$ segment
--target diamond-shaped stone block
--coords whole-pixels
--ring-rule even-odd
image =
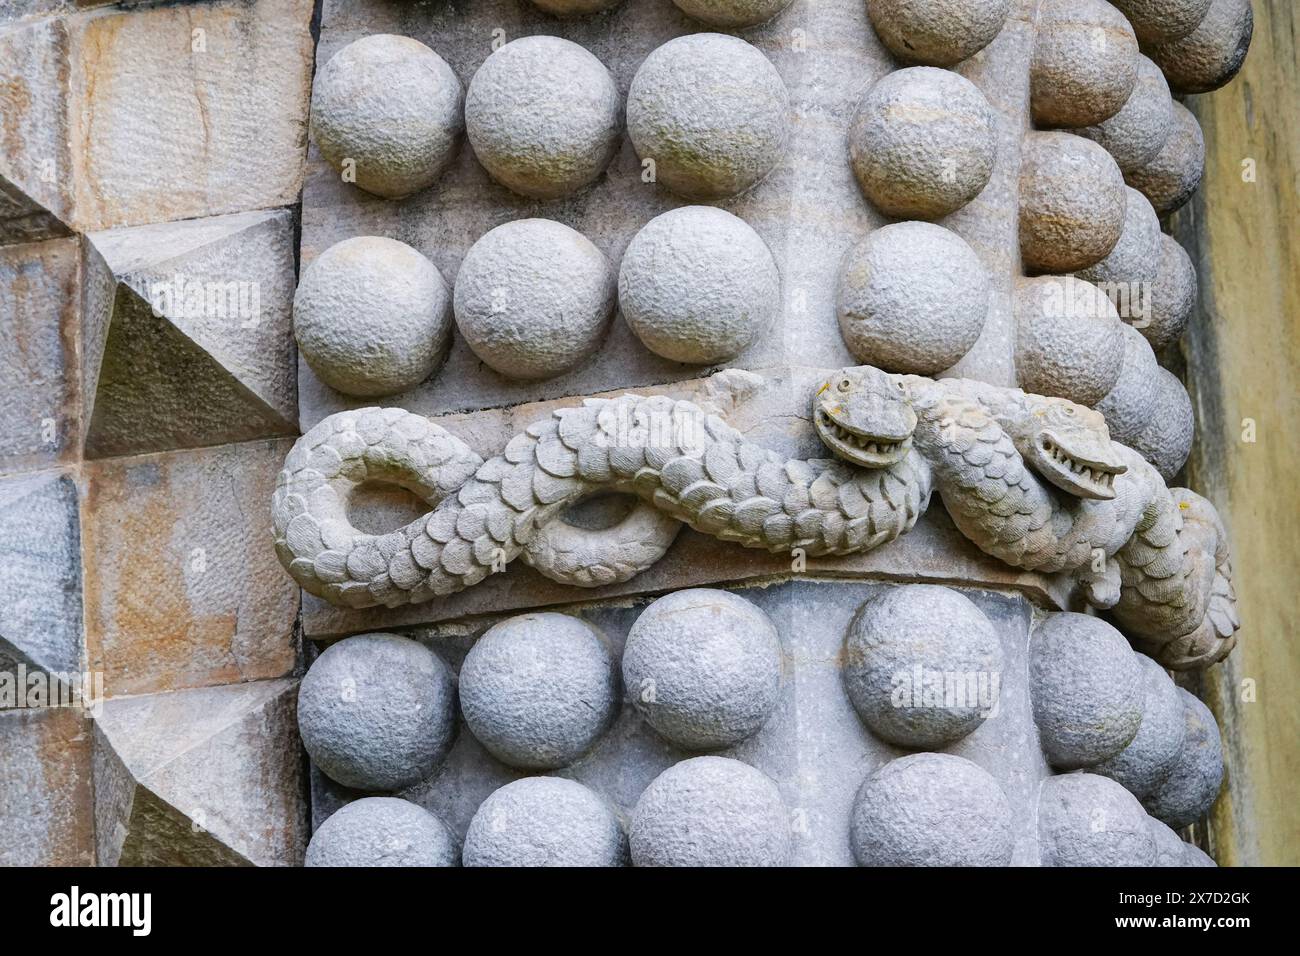
[[[291,324],[294,272],[292,216],[287,210],[256,212],[90,233],[85,260],[86,302],[83,350],[87,459],[217,444],[296,432],[296,374]]]
[[[107,701],[95,722],[94,751],[96,839],[99,865],[299,865],[308,836],[308,813],[304,792],[305,758],[296,732],[296,680],[288,679],[173,692]]]

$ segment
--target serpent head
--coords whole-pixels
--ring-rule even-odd
[[[1112,445],[1104,417],[1099,412],[1061,398],[1028,396],[1028,428],[1012,436],[1019,451],[1034,470],[1063,491],[1080,498],[1111,499],[1115,497],[1114,479],[1128,470]]]
[[[910,451],[917,417],[898,378],[869,366],[843,368],[821,386],[814,399],[813,412],[814,425],[819,438],[838,458],[868,469],[886,467],[903,459]]]

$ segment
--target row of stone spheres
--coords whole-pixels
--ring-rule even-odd
[[[1206,150],[1196,118],[1175,96],[1209,92],[1232,80],[1247,53],[1253,22],[1248,0],[865,0],[869,26],[894,61],[845,115],[841,160],[879,224],[846,249],[833,290],[834,321],[854,365],[820,370],[783,401],[803,443],[792,454],[729,421],[765,376],[726,368],[786,321],[784,256],[728,205],[779,173],[795,136],[793,96],[774,61],[741,36],[701,31],[671,38],[646,55],[626,86],[584,45],[552,35],[523,36],[495,47],[465,85],[436,49],[409,37],[378,33],[350,41],[319,67],[312,96],[311,142],[346,185],[398,205],[438,189],[466,143],[491,182],[551,210],[608,178],[627,136],[641,184],[675,199],[628,235],[617,264],[588,236],[555,218],[513,218],[477,235],[452,278],[412,245],[378,234],[333,242],[304,269],[294,301],[294,332],[303,361],[342,407],[310,426],[286,459],[272,501],[277,556],[304,591],[356,616],[448,600],[521,562],[571,592],[572,611],[529,610],[450,627],[473,638],[455,655],[437,630],[356,629],[317,654],[298,691],[298,728],[332,812],[318,812],[306,865],[778,866],[813,857],[799,848],[836,834],[824,858],[870,866],[1213,866],[1213,860],[1174,831],[1204,818],[1225,773],[1215,717],[1168,673],[1209,667],[1231,652],[1238,629],[1228,537],[1211,502],[1173,483],[1193,443],[1193,408],[1182,382],[1162,365],[1195,311],[1197,278],[1189,256],[1160,224],[1198,189]],[[706,375],[694,393],[651,388],[573,399],[512,423],[510,440],[483,455],[456,430],[404,406],[441,372],[458,337],[489,375],[520,384],[563,380],[594,361],[621,320],[648,353]],[[796,614],[801,561],[893,552],[939,525],[992,567],[1056,582],[1069,599],[1052,603],[923,583],[872,584],[852,595],[852,614],[819,616],[855,585],[807,576],[814,597]],[[612,603],[583,603],[670,560],[681,529],[717,540],[721,563],[740,547],[791,555],[791,574],[756,589],[654,586]],[[688,29],[747,30],[781,22],[790,0],[674,0]],[[376,482],[403,486],[429,509],[403,527],[379,533],[354,526],[353,499]],[[1021,44],[1028,91],[1019,117],[989,91],[1000,67],[971,71],[1001,45]],[[832,813],[806,794],[845,788],[839,769],[812,769],[838,740],[867,753]],[[532,0],[559,25],[611,15],[619,0]],[[578,520],[576,508],[613,497],[626,503],[604,522]],[[824,733],[803,723],[799,709],[824,706],[838,715]],[[467,825],[452,819],[452,795],[480,791]],[[1006,349],[1008,375],[984,374],[984,349]],[[621,785],[630,774],[644,779],[631,800]]]

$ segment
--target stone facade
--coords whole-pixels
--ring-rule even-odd
[[[157,5],[0,0],[0,302],[14,331],[0,343],[0,364],[17,382],[0,399],[0,668],[51,690],[86,690],[81,710],[34,703],[25,683],[0,711],[0,825],[21,834],[3,863],[341,865],[1194,865],[1200,857],[1170,832],[1204,819],[1225,772],[1215,718],[1168,675],[1212,666],[1232,652],[1238,627],[1228,538],[1211,502],[1176,484],[1195,435],[1191,404],[1169,357],[1195,306],[1195,270],[1159,222],[1196,191],[1206,140],[1177,95],[1222,87],[1239,70],[1251,29],[1249,0],[1176,0],[1181,25],[1154,20],[1139,1],[936,0],[928,18],[908,3],[490,1],[463,6],[322,0],[238,0]]]

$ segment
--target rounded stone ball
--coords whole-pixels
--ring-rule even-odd
[[[1158,274],[1162,255],[1161,244],[1162,233],[1158,216],[1146,197],[1136,190],[1126,186],[1125,220],[1120,237],[1115,246],[1103,259],[1079,272],[1079,277],[1101,287],[1120,311],[1121,317],[1131,321],[1137,321],[1144,295],[1149,294]]]
[[[673,0],[674,5],[687,15],[711,26],[729,30],[740,29],[758,25],[769,21],[789,6],[791,0]]]
[[[793,848],[789,816],[776,784],[764,773],[735,759],[706,755],[679,762],[658,775],[643,792],[632,813],[629,835],[631,861],[637,867],[660,866],[692,867],[713,866],[758,867],[787,865]]]
[[[868,14],[877,35],[890,52],[903,63],[950,67],[984,49],[1000,32],[1010,12],[1012,0],[872,0],[867,5]]]
[[[966,759],[949,754],[921,753],[892,760],[866,778],[857,794],[851,811],[850,844],[860,866],[1008,866],[1011,860],[1014,844],[1011,807],[1004,791],[988,771]]]
[[[1145,693],[1141,723],[1133,740],[1117,754],[1091,767],[1091,771],[1114,779],[1140,799],[1148,795],[1167,774],[1180,754],[1186,734],[1183,703],[1176,686],[1162,667],[1150,658],[1140,654],[1136,656],[1144,672]]]
[[[1117,114],[1131,96],[1137,79],[1138,41],[1128,20],[1105,0],[1042,0],[1030,71],[1031,116],[1039,126],[1078,127],[1095,125]]]
[[[1192,113],[1180,103],[1172,102],[1174,118],[1171,133],[1155,158],[1148,163],[1125,174],[1127,183],[1145,195],[1161,217],[1165,216],[1185,205],[1199,186],[1204,173],[1205,145],[1202,130]]]
[[[655,180],[687,199],[714,200],[735,196],[754,186],[776,165],[784,150],[788,133],[790,105],[788,92],[775,67],[757,48],[737,38],[715,33],[700,33],[674,38],[651,52],[634,75],[627,97],[627,128],[633,146],[641,162],[652,160]]]
[[[337,51],[319,71],[313,84],[310,119],[310,135],[323,157],[337,170],[355,173],[355,184],[365,191],[387,198],[400,198],[425,188],[439,177],[454,157],[464,125],[462,114],[463,89],[454,72],[438,54],[417,40],[402,36],[380,34],[360,38]]]
[[[460,855],[455,837],[440,819],[422,808],[403,799],[387,797],[367,797],[346,804],[323,822],[312,836],[305,853],[304,865],[308,867],[454,867],[459,865]]]
[[[948,70],[919,66],[889,72],[868,90],[857,106],[849,131],[850,162],[864,196],[886,216],[903,219],[938,219],[961,208],[978,195],[989,182],[997,154],[996,119],[983,93],[966,78]]]
[[[1156,846],[1156,856],[1153,866],[1165,868],[1186,866],[1186,857],[1184,847],[1188,845],[1168,826],[1148,815],[1146,823]]]
[[[1111,439],[1131,447],[1146,427],[1155,409],[1158,385],[1156,374],[1159,368],[1156,357],[1150,345],[1140,332],[1125,323],[1121,329],[1123,347],[1120,371],[1114,386],[1106,396],[1093,406],[1105,416]]]
[[[312,664],[300,685],[298,696],[298,726],[306,750],[319,770],[343,786],[366,791],[394,791],[421,781],[438,766],[450,748],[455,732],[455,693],[451,674],[438,656],[416,641],[390,633],[369,633],[348,638],[331,645]]]
[[[1212,0],[1205,15],[1187,36],[1152,45],[1148,51],[1152,59],[1160,66],[1174,91],[1181,94],[1203,93],[1219,89],[1233,79],[1242,67],[1250,46],[1254,27],[1253,9],[1250,0]]]
[[[1217,797],[1221,786],[1224,766],[1219,728],[1213,715],[1203,702],[1181,688],[1177,688],[1183,707],[1186,735],[1182,749],[1169,772],[1142,801],[1151,815],[1175,829],[1191,824],[1207,813]]]
[[[1061,770],[1091,766],[1119,753],[1132,742],[1142,721],[1145,692],[1145,673],[1122,633],[1097,617],[1065,611],[1051,615],[1033,631],[1029,647],[1030,696],[1043,751],[1050,763]]]
[[[478,639],[465,659],[460,672],[460,705],[467,725],[477,740],[495,757],[508,765],[529,770],[548,770],[566,766],[585,754],[608,728],[615,715],[618,695],[616,671],[605,641],[588,623],[561,613],[532,613],[512,617],[493,626]]]
[[[575,17],[588,15],[609,9],[620,4],[624,0],[530,0],[534,5],[545,12],[558,17]]]
[[[1128,18],[1140,42],[1144,44],[1158,43],[1186,36],[1197,28],[1208,12],[1212,0],[1111,0],[1112,4]]]
[[[1001,643],[988,618],[966,597],[946,587],[918,584],[892,588],[863,604],[851,623],[846,636],[843,675],[846,691],[860,717],[878,737],[898,747],[939,748],[967,736],[981,725],[997,702],[988,695],[999,688],[1004,665]],[[937,676],[941,689],[946,675],[958,675],[961,689],[972,694],[962,702],[934,702],[925,698],[925,681],[929,675]],[[921,687],[914,686],[917,667],[921,668]],[[907,689],[907,696],[899,697],[899,687]],[[986,697],[978,697],[982,687]]]
[[[733,358],[770,326],[780,308],[781,276],[767,243],[746,223],[727,211],[709,206],[688,206],[669,211],[651,220],[634,236],[623,256],[618,279],[619,308],[636,337],[651,351],[672,361],[705,365]]]
[[[924,222],[893,223],[874,230],[847,252],[841,265],[836,294],[837,315],[844,343],[859,361],[893,372],[933,375],[955,364],[978,340],[987,315],[990,281],[987,269],[964,239],[944,227]]]
[[[1132,93],[1118,113],[1096,125],[1079,128],[1075,132],[1103,146],[1112,156],[1123,173],[1136,170],[1154,159],[1172,132],[1173,126],[1173,104],[1167,82],[1159,68],[1147,57],[1139,55],[1136,82]]]
[[[1123,176],[1113,158],[1099,144],[1067,132],[1030,133],[1025,139],[1019,183],[1020,203],[1019,215],[1021,252],[1027,268],[1035,272],[1068,273],[1089,267],[1109,254],[1119,240],[1125,221],[1126,199]]]
[[[1194,436],[1195,420],[1190,398],[1180,380],[1165,368],[1155,370],[1155,398],[1151,415],[1142,431],[1128,444],[1154,465],[1166,482],[1171,482],[1189,456]]]
[[[1043,782],[1039,793],[1038,827],[1042,865],[1053,867],[1141,867],[1154,865],[1157,857],[1157,843],[1147,822],[1147,815],[1136,798],[1114,780],[1091,773],[1071,773],[1052,777]]]
[[[1155,350],[1162,350],[1176,343],[1181,337],[1186,328],[1196,304],[1198,287],[1196,270],[1189,255],[1173,237],[1162,233],[1160,239],[1160,264],[1151,293],[1146,321],[1135,325]]]
[[[1093,284],[1071,276],[1044,276],[1017,282],[1015,305],[1017,325],[1015,360],[1018,385],[1029,393],[1062,397],[1089,407],[1102,399],[1114,386],[1120,374],[1123,352],[1122,322],[1111,300]]]
[[[477,240],[464,257],[455,284],[453,303],[456,325],[475,356],[498,373],[512,379],[544,379],[560,375],[580,365],[597,350],[613,317],[616,297],[616,280],[606,256],[584,236],[564,224],[544,219],[524,219],[499,225]]]
[[[437,268],[418,251],[399,241],[383,237],[367,236],[346,239],[326,249],[305,269],[293,300],[294,337],[305,361],[323,383],[345,394],[360,397],[390,395],[415,387],[431,375],[447,356],[451,335],[451,294]]]
[[[690,751],[732,747],[757,733],[773,714],[779,702],[782,684],[782,648],[776,629],[763,610],[731,592],[712,589],[688,589],[669,594],[649,604],[629,631],[622,661],[623,682],[628,694],[651,727],[671,742]]]
[[[526,36],[510,42],[493,51],[471,79],[465,99],[466,133],[479,161],[495,181],[524,196],[539,199],[555,199],[572,194],[598,179],[618,150],[621,136],[621,99],[612,75],[596,57],[574,42],[551,36]]]
[[[462,860],[466,867],[610,867],[627,865],[627,840],[621,824],[605,800],[587,787],[573,780],[555,777],[525,777],[497,789],[481,804],[471,820],[465,838]]]

